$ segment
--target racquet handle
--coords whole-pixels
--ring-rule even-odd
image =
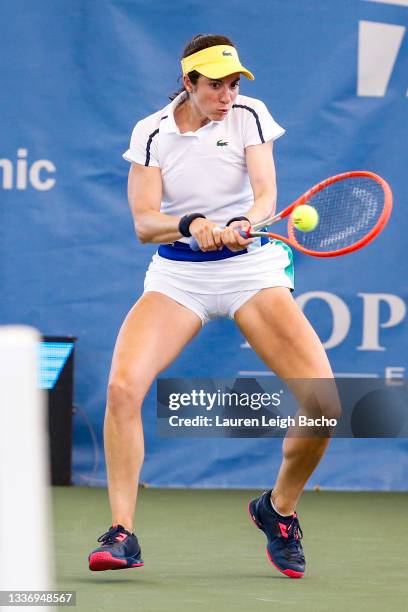
[[[197,241],[194,237],[191,237],[189,241],[189,245],[191,250],[193,251],[197,251],[201,249],[200,248]]]

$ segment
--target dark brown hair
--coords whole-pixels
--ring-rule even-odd
[[[234,43],[226,36],[214,34],[198,34],[191,39],[184,49],[181,57],[182,59],[206,48],[219,45],[229,45],[235,47]],[[196,71],[190,71],[188,75],[192,84],[196,84],[201,74]],[[184,86],[170,96],[170,100],[174,100],[179,94],[186,90]],[[179,77],[179,79],[183,77]]]

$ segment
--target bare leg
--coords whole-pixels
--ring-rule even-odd
[[[152,292],[145,293],[131,310],[125,320],[119,333],[114,352],[109,380],[104,428],[104,438],[110,503],[112,512],[112,524],[120,524],[128,530],[133,532],[133,523],[140,471],[144,457],[144,443],[141,410],[144,398],[154,378],[175,359],[182,349],[201,329],[201,322],[197,315],[163,294]]]
[[[333,374],[326,353],[316,333],[293,299],[288,289],[281,287],[262,290],[240,308],[235,315],[235,320],[252,347],[263,360],[281,379],[285,380],[291,385],[290,379],[314,379],[318,378],[333,379]],[[329,438],[308,438],[286,437],[283,444],[283,458],[272,496],[273,503],[280,514],[287,515],[292,514],[307,481],[319,462],[329,442]],[[302,404],[302,392],[292,385],[292,390]]]

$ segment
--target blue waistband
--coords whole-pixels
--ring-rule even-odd
[[[196,251],[192,251],[187,243],[177,241],[173,243],[165,245],[160,245],[158,249],[158,255],[167,259],[179,261],[189,261],[193,262],[214,261],[221,260],[237,256],[248,253],[247,249],[237,252],[233,252],[224,246],[221,250],[215,251],[204,252],[200,250]],[[267,237],[261,237],[260,241],[261,247],[270,241]]]

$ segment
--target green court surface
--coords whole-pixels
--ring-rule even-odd
[[[205,490],[141,489],[139,496],[136,532],[141,543],[144,568],[90,573],[87,566],[87,555],[96,545],[96,538],[109,528],[110,518],[106,490],[97,488],[53,488],[57,586],[61,590],[75,590],[77,594],[77,609],[83,611],[195,612],[208,610],[212,612],[263,611],[363,612],[368,611],[401,612],[408,609],[408,493],[305,492],[298,509],[304,536],[303,542],[307,560],[306,576],[299,580],[288,579],[277,571],[265,557],[265,535],[254,527],[247,514],[247,503],[250,498],[259,495],[260,491],[232,490]]]

